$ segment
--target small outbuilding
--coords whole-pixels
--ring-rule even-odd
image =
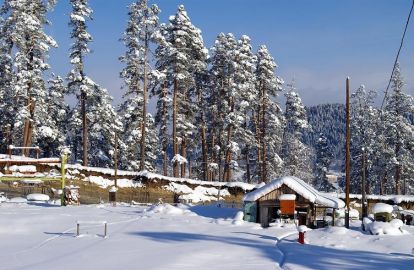
[[[244,196],[244,219],[247,221],[261,223],[263,227],[267,227],[271,221],[286,217],[298,219],[299,225],[305,225],[309,227],[318,227],[325,223],[324,218],[318,221],[318,217],[322,216],[325,217],[328,208],[332,209],[332,219],[334,218],[336,209],[345,207],[345,203],[340,199],[327,194],[321,193],[299,178],[291,176],[286,176],[277,179],[249,193]]]

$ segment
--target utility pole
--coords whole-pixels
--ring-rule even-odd
[[[345,227],[349,229],[349,224],[350,200],[349,196],[350,188],[350,105],[349,84],[349,77],[347,77],[346,82],[346,160],[345,164],[346,184],[346,200],[345,221]]]

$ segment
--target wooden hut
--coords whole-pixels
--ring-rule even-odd
[[[286,176],[277,179],[265,185],[258,189],[246,194],[243,199],[244,203],[244,219],[247,221],[261,223],[263,227],[267,227],[271,221],[288,216],[288,217],[298,219],[299,225],[306,225],[311,227],[315,227],[319,225],[317,221],[317,216],[324,213],[327,208],[332,208],[334,213],[336,209],[345,207],[345,203],[340,199],[329,195],[321,193],[299,178],[290,176]]]

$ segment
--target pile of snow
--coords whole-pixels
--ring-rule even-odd
[[[406,231],[402,229],[403,224],[401,220],[397,219],[395,219],[390,222],[386,222],[376,221],[366,224],[367,228],[367,229],[371,234],[376,235],[380,235],[384,234],[391,235],[398,235],[407,234],[407,232]]]
[[[243,200],[252,202],[279,188],[283,185],[287,186],[303,197],[311,202],[328,207],[337,208],[342,208],[346,205],[342,200],[331,196],[325,193],[321,193],[308,184],[302,180],[296,177],[292,176],[286,176],[277,179],[262,187],[245,195]]]
[[[27,203],[27,199],[25,198],[19,197],[16,197],[12,198],[7,202],[12,203]]]
[[[182,207],[176,207],[169,204],[162,203],[164,204],[157,204],[150,207],[145,211],[148,213],[153,213],[169,215],[182,215],[187,213],[191,213],[191,211]]]
[[[4,192],[0,192],[0,203],[7,201],[7,197],[5,196]]]
[[[243,211],[238,211],[233,219],[232,224],[235,225],[241,225],[245,222],[244,221],[243,219],[244,215]]]
[[[392,205],[387,204],[383,203],[376,203],[372,208],[372,213],[376,214],[377,213],[392,213],[394,209]]]
[[[51,200],[49,196],[45,194],[33,193],[34,194],[30,194],[26,196],[28,202],[29,201],[43,201],[43,202]]]
[[[355,220],[359,219],[359,211],[353,208],[350,208],[350,210],[349,215],[350,219],[355,219]],[[338,218],[345,218],[345,208],[340,208],[342,209],[336,209],[335,212],[335,217]],[[332,209],[327,208],[326,211],[328,213],[332,213]]]

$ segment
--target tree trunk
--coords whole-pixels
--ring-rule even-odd
[[[186,138],[182,138],[181,151],[181,156],[185,158],[187,157],[187,155],[186,150],[187,152],[186,145]],[[182,163],[181,166],[181,177],[184,178],[185,178],[186,174],[186,168],[187,164],[186,163]]]
[[[203,169],[202,175],[202,179],[205,181],[207,181],[208,165],[207,151],[206,134],[206,127],[204,122],[202,125],[202,133],[201,131],[202,139],[202,151],[203,163],[202,167]]]
[[[83,153],[83,166],[88,166],[88,129],[86,111],[86,95],[85,91],[81,91],[81,104],[82,124],[82,128],[83,132],[82,133]]]
[[[262,128],[261,133],[262,153],[262,160],[261,158],[262,164],[262,182],[267,183],[268,179],[267,174],[267,163],[266,136],[266,111],[267,107],[266,96],[266,90],[263,86],[262,96],[263,100],[261,118],[262,116],[261,126]]]
[[[142,124],[143,122],[141,133],[141,156],[140,169],[141,171],[145,170],[145,159],[146,137],[147,115],[147,102],[148,74],[147,70],[148,44],[148,39],[147,36],[145,40],[144,57],[144,76],[143,95],[144,99],[143,103],[142,114]]]
[[[174,79],[173,101],[173,147],[174,158],[178,153],[177,136],[176,128],[177,123],[177,98],[178,84],[177,79]],[[174,177],[178,177],[178,163],[176,160],[173,164],[173,175]]]
[[[168,175],[168,163],[167,150],[165,147],[163,150],[164,154],[163,155],[163,175],[166,176]]]
[[[401,186],[400,182],[401,176],[401,167],[399,163],[395,165],[395,193],[396,195],[400,195],[401,193]],[[400,144],[398,136],[397,137],[397,141],[396,145],[395,154],[397,158],[398,163],[399,161]]]

